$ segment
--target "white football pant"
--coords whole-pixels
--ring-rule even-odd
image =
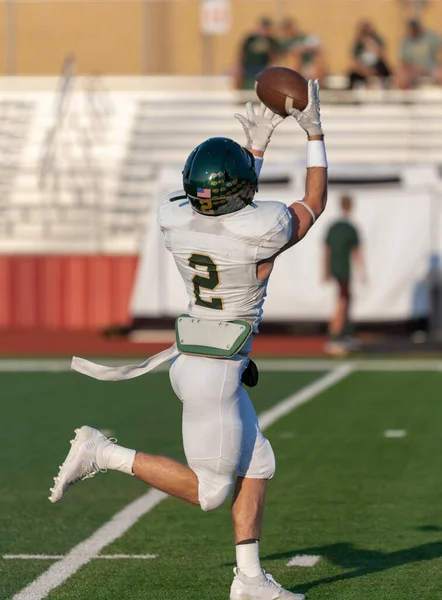
[[[199,499],[201,508],[206,511],[218,508],[228,497],[236,474],[250,478],[269,479],[273,477],[275,469],[275,461],[273,451],[269,442],[260,431],[256,413],[248,395],[241,382],[241,376],[248,363],[248,358],[239,356],[229,359],[217,359],[184,355],[180,355],[173,362],[170,369],[170,378],[173,389],[183,404],[183,414],[182,427],[184,449],[188,464],[198,477],[199,485]]]

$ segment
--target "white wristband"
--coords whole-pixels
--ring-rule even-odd
[[[326,154],[325,145],[323,140],[313,140],[307,142],[307,168],[316,167],[321,167],[326,168],[328,167]]]
[[[255,170],[258,178],[259,178],[263,163],[263,158],[261,157],[255,157]]]
[[[299,204],[300,204],[306,208],[312,217],[313,223],[314,224],[316,220],[316,217],[312,209],[303,201],[297,201],[294,203]]]
[[[265,152],[266,149],[268,144],[263,145],[258,142],[253,142],[250,149],[262,152]]]

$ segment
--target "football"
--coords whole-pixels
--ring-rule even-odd
[[[288,111],[293,108],[300,110],[304,110],[308,103],[308,81],[298,72],[288,68],[282,67],[268,67],[260,72],[256,77],[255,82],[255,90],[258,97],[269,109],[281,116],[288,116]]]

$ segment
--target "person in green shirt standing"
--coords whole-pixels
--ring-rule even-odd
[[[350,221],[350,216],[352,209],[352,198],[348,195],[342,195],[341,201],[342,216],[329,227],[325,240],[324,255],[324,281],[336,280],[338,291],[337,300],[329,324],[329,339],[324,350],[329,354],[337,356],[346,356],[349,351],[348,339],[352,334],[352,328],[349,317],[351,297],[352,263],[356,262],[365,280],[363,255],[361,249],[360,237],[357,229]]]
[[[278,50],[278,44],[276,39],[273,35],[273,23],[269,18],[264,17],[260,20],[258,30],[252,33],[245,38],[242,43],[240,52],[239,67],[236,79],[236,87],[239,89],[254,89],[256,75],[262,70],[270,65]]]

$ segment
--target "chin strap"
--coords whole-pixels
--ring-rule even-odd
[[[263,163],[263,157],[254,157],[255,163],[255,170],[258,178],[258,180],[260,175]]]

